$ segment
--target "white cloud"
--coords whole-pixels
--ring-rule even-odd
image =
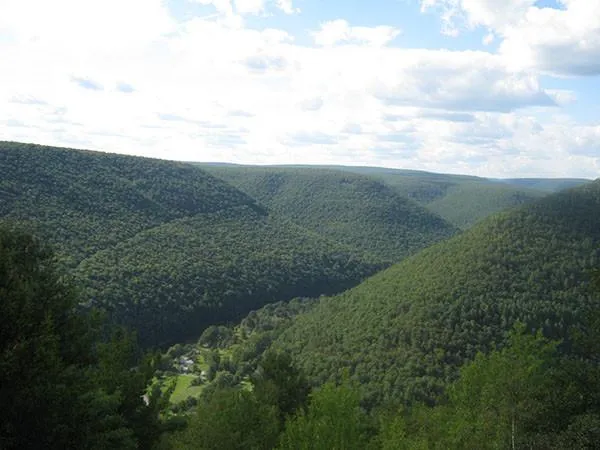
[[[437,9],[441,14],[444,32],[454,33],[466,28],[484,27],[490,31],[484,42],[489,43],[492,36],[496,35],[502,38],[500,51],[514,67],[538,69],[550,73],[562,75],[600,75],[600,0],[560,0],[561,8],[540,7],[535,0],[421,0],[422,10]]]
[[[546,90],[546,91],[550,97],[554,100],[557,105],[562,106],[566,106],[574,103],[577,101],[577,97],[575,93],[571,91],[567,90],[553,89]]]
[[[501,52],[515,64],[520,67],[534,67],[552,73],[567,75],[600,75],[600,0],[569,0],[565,5],[565,10],[531,8],[526,15],[522,23],[507,30],[504,35],[504,40],[501,46]]]
[[[247,15],[259,15],[266,14],[270,5],[276,9],[281,11],[286,14],[293,14],[301,12],[298,8],[294,8],[293,4],[293,0],[188,0],[204,5],[212,5],[219,13],[229,17],[236,15],[242,16]]]
[[[58,0],[50,2],[35,0],[3,0],[0,18],[0,32],[8,33],[14,40],[27,46],[27,52],[42,52],[60,48],[63,54],[80,55],[88,53],[119,54],[136,51],[174,29],[175,24],[169,16],[162,0],[106,0],[102,1]],[[143,20],[139,12],[143,10]]]
[[[97,8],[98,27],[89,13],[77,12],[89,27],[77,42],[63,42],[73,18],[60,9],[44,9],[49,25],[38,30],[32,24],[16,27],[14,21],[28,16],[19,4],[30,0],[11,2],[10,17],[1,16],[2,25],[9,24],[16,41],[1,44],[2,59],[11,60],[11,71],[0,71],[0,138],[138,154],[172,159],[258,163],[312,163],[369,164],[491,175],[543,174],[574,175],[600,170],[597,154],[598,128],[527,116],[532,106],[543,108],[547,115],[575,99],[570,91],[544,90],[534,72],[508,67],[504,56],[478,52],[460,52],[402,49],[385,45],[397,30],[353,26],[343,22],[318,48],[296,44],[293,36],[281,29],[249,29],[239,17],[222,2],[220,17],[175,23],[159,0],[138,0],[138,8],[149,9],[155,27],[142,24],[141,36],[131,34],[131,24],[139,20],[139,10],[120,7],[116,0],[105,0],[106,10]],[[114,28],[119,38],[105,37],[105,26],[116,13],[121,14]]]
[[[298,8],[294,8],[292,1],[293,0],[276,0],[276,4],[278,8],[282,11],[287,14],[291,14],[300,13],[300,9]]]
[[[212,5],[219,13],[224,14],[229,16],[233,14],[233,8],[230,0],[192,0],[198,3],[205,6]]]
[[[352,26],[345,20],[340,19],[322,23],[320,30],[312,33],[315,44],[322,46],[333,46],[338,44],[349,43],[362,44],[374,46],[383,46],[397,37],[400,33],[399,29],[389,26],[364,27],[360,26]]]
[[[252,14],[256,15],[264,12],[266,5],[266,0],[234,0],[235,6],[238,13],[243,15],[248,14]]]
[[[529,9],[538,1],[536,0],[426,0],[422,3],[425,9],[435,6],[440,6],[444,9],[445,13],[444,19],[449,27],[460,26],[474,27],[483,26],[489,29],[497,31],[501,33],[520,22]]]
[[[418,105],[455,110],[508,111],[529,106],[553,106],[554,99],[540,86],[536,76],[528,72],[508,70],[502,58],[483,52],[415,51],[403,51],[398,53],[398,59],[390,58],[382,64],[388,65],[379,78],[377,96],[390,104],[407,105]]]
[[[427,111],[414,111],[412,118],[409,113],[399,126],[415,142],[408,147],[417,148],[417,156],[418,166],[429,170],[447,172],[449,167],[453,173],[471,173],[486,176],[506,177],[517,176],[581,176],[598,177],[600,166],[600,147],[599,140],[600,126],[583,126],[557,118],[545,123],[529,115],[518,113],[476,113],[474,121],[456,122],[438,122],[429,120]]]

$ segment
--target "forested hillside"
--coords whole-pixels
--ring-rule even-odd
[[[443,196],[428,203],[427,208],[443,217],[449,222],[462,229],[466,229],[481,220],[497,212],[510,209],[525,204],[530,203],[546,195],[546,192],[525,188],[518,188],[514,186],[496,183],[482,182],[456,184],[448,188]]]
[[[220,180],[190,165],[144,158],[0,141],[0,218],[20,223],[24,227],[43,237],[56,248],[63,260],[72,268],[86,257],[134,236],[140,231],[157,226],[175,219],[206,213],[212,213],[237,207],[246,206],[266,213],[251,198]]]
[[[211,357],[206,371],[193,378],[201,397],[170,406],[168,397],[177,395],[179,380],[163,385],[159,381],[173,365],[202,364],[181,356],[186,346],[174,346],[167,354],[142,357],[131,336],[120,329],[110,330],[95,317],[78,310],[75,291],[58,267],[51,251],[41,241],[17,230],[1,226],[0,231],[0,311],[7,324],[0,329],[0,398],[4,407],[0,413],[0,447],[8,450],[84,448],[89,449],[219,450],[226,449],[404,449],[427,448],[486,449],[525,448],[550,450],[595,449],[600,438],[600,375],[598,366],[600,319],[597,308],[584,311],[590,315],[569,330],[566,342],[552,341],[518,321],[510,330],[505,348],[478,355],[461,368],[459,377],[438,396],[434,406],[401,404],[392,398],[383,407],[365,409],[360,386],[344,372],[341,382],[312,387],[302,371],[295,366],[288,353],[265,352],[242,382],[230,372],[233,360],[205,347],[211,345],[224,350],[233,337],[224,326],[207,330],[201,339],[202,351]],[[242,326],[246,329],[274,326],[307,310],[312,301],[283,303],[266,308],[268,315],[252,314]],[[385,393],[387,384],[374,386]],[[214,381],[204,386],[207,376]]]
[[[383,267],[380,263],[354,251],[302,229],[298,226],[273,216],[267,216],[247,206],[211,214],[204,214],[177,220],[141,233],[83,261],[75,271],[84,289],[82,297],[107,309],[115,322],[124,324],[136,330],[143,344],[173,343],[197,336],[207,326],[241,318],[244,314],[265,304],[298,296],[314,296],[339,292],[354,285],[367,275]]]
[[[283,210],[295,211],[298,198],[302,200],[313,193],[308,187],[315,185],[318,192],[320,183],[324,189],[323,181],[314,181],[327,174],[330,183],[322,197],[331,202],[350,199],[349,195],[334,182],[342,176],[341,172],[349,175],[345,183],[354,184],[354,204],[361,204],[368,198],[376,204],[386,204],[390,196],[399,195],[403,200],[410,199],[424,207],[428,211],[440,216],[447,222],[461,229],[466,229],[491,214],[529,203],[550,193],[590,182],[583,179],[518,179],[496,180],[464,175],[440,174],[421,171],[370,167],[334,166],[272,166],[264,168],[221,164],[200,164],[206,169],[268,204],[274,204]],[[375,186],[382,182],[387,186],[385,192]],[[311,214],[300,215],[302,219],[309,221]],[[322,212],[314,211],[314,218],[321,218]],[[369,214],[368,206],[364,206],[364,214]],[[364,183],[368,177],[371,185]],[[377,220],[377,226],[381,228],[381,222]],[[362,175],[362,179],[351,175]],[[361,196],[360,191],[368,193]]]
[[[559,191],[579,186],[590,181],[590,180],[578,178],[560,178],[556,179],[548,178],[513,178],[509,179],[497,180],[508,184],[530,188],[550,193]]]
[[[194,166],[147,159],[2,142],[0,146],[0,211],[4,225],[0,226],[0,311],[8,324],[0,330],[0,399],[5,406],[0,427],[0,448],[33,448],[264,449],[330,448],[351,449],[480,448],[593,449],[600,438],[598,286],[592,288],[593,270],[600,267],[600,181],[529,202],[540,193],[523,198],[512,187],[471,180],[448,186],[443,195],[427,202],[463,226],[461,213],[486,215],[508,198],[522,207],[491,217],[448,240],[418,250],[453,233],[457,229],[384,183],[364,176],[328,170],[213,168],[246,183],[244,192]],[[144,356],[132,337],[115,323],[135,329],[144,347],[179,343],[162,355]],[[42,241],[17,229],[30,230],[54,244],[59,251],[57,260]],[[86,308],[81,304],[97,306],[106,312],[107,324]],[[394,259],[403,261],[355,286]],[[219,325],[240,318],[253,309],[236,327]]]
[[[484,178],[466,175],[458,175],[434,173],[422,171],[370,167],[356,167],[344,166],[339,169],[346,171],[366,175],[383,180],[388,185],[394,188],[397,192],[422,204],[426,204],[436,199],[442,198],[445,196],[448,189],[454,186],[473,183],[484,183],[488,181]]]
[[[237,319],[244,313],[270,302],[301,296],[339,292],[359,282],[382,267],[382,261],[360,251],[339,244],[273,215],[252,198],[217,178],[191,165],[127,156],[5,142],[0,144],[0,218],[30,231],[53,245],[62,264],[75,274],[84,304],[104,307],[114,321],[138,331],[143,345],[165,344],[200,335],[204,327],[213,323]]]
[[[430,212],[415,202],[401,196],[388,186],[377,180],[363,176],[337,171],[312,168],[270,168],[226,166],[207,166],[208,170],[245,192],[276,213],[287,216],[296,223],[327,238],[370,253],[387,262],[396,262],[412,253],[453,234],[456,230],[436,214]]]
[[[393,186],[401,193],[422,203],[426,204],[445,195],[449,188],[464,185],[502,185],[516,189],[524,188],[547,193],[552,193],[586,184],[592,180],[580,178],[488,178],[466,175],[449,174],[412,170],[374,167],[332,166],[327,167],[333,169],[362,174],[384,180],[388,185]]]
[[[402,195],[415,200],[457,227],[465,229],[491,214],[529,203],[547,194],[584,184],[591,180],[581,179],[518,179],[489,179],[471,176],[432,173],[417,171],[365,167],[361,168],[343,167],[343,170],[366,174],[382,180]]]
[[[445,382],[455,376],[457,367],[474,357],[478,350],[488,351],[503,343],[507,332],[517,320],[524,321],[529,329],[542,329],[548,336],[563,337],[570,326],[584,319],[591,301],[587,290],[589,270],[600,263],[600,180],[589,185],[550,196],[514,211],[496,216],[448,241],[435,245],[367,280],[359,286],[338,296],[321,300],[312,310],[298,316],[276,341],[275,347],[288,350],[312,378],[320,383],[340,377],[344,369],[349,369],[353,378],[361,383],[368,402],[372,404],[391,398],[407,401],[430,400],[441,391]]]

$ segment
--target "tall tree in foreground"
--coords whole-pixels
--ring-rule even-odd
[[[90,360],[84,349],[89,348],[86,338],[86,326],[74,312],[76,302],[74,293],[63,281],[56,271],[52,253],[33,237],[17,231],[0,228],[0,316],[3,322],[0,332],[0,405],[0,448],[69,448],[81,443],[77,425],[80,406],[77,401],[85,381],[83,373]]]
[[[327,383],[318,390],[312,393],[310,397],[310,402],[306,411],[300,410],[295,417],[290,417],[286,423],[285,429],[281,436],[279,450],[328,450],[332,449],[361,450],[367,448],[369,438],[367,426],[368,422],[367,417],[360,408],[360,395],[357,389],[348,382],[338,386],[332,383]]]
[[[450,390],[450,401],[453,406],[453,416],[449,437],[450,443],[457,448],[521,448],[527,442],[528,436],[542,423],[544,416],[544,398],[553,389],[551,373],[552,366],[555,362],[557,343],[546,340],[540,333],[533,335],[526,333],[524,324],[517,324],[510,337],[509,346],[502,350],[493,352],[486,356],[479,354],[474,361],[463,368],[460,379]]]
[[[521,448],[550,450],[569,449],[595,449],[600,441],[600,370],[596,354],[590,351],[591,342],[587,339],[588,335],[574,336],[571,343],[560,343],[546,339],[539,333],[533,335],[527,332],[522,324],[518,324],[511,333],[508,345],[501,350],[493,351],[489,355],[478,354],[474,361],[464,366],[457,381],[449,387],[446,401],[433,408],[418,406],[403,412],[384,425],[379,440],[384,450],[401,449],[514,449]],[[592,336],[599,336],[593,320],[584,329]],[[568,353],[564,352],[564,345],[571,347]]]
[[[0,225],[0,316],[3,322],[0,332],[0,443],[1,449],[99,449],[114,448],[125,449],[150,448],[153,440],[157,438],[157,412],[144,405],[142,397],[152,371],[148,366],[140,366],[135,358],[135,346],[127,336],[117,336],[109,343],[101,344],[96,333],[98,321],[77,312],[77,299],[73,290],[56,269],[56,262],[51,251],[32,236]]]
[[[253,390],[259,402],[276,407],[279,414],[280,424],[282,425],[287,417],[294,414],[298,409],[303,408],[306,404],[310,390],[310,386],[302,372],[295,367],[289,354],[269,351],[264,356],[258,365],[258,369],[252,378]]]
[[[258,401],[253,392],[232,388],[218,389],[207,398],[200,402],[194,415],[191,419],[186,430],[175,434],[170,441],[170,448],[186,450],[219,450],[223,449],[234,450],[268,450],[273,448],[276,442],[279,431],[276,407]]]

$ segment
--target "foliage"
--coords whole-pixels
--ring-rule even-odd
[[[332,383],[326,384],[312,394],[307,411],[301,411],[286,423],[285,431],[281,434],[279,449],[318,450],[342,449],[349,450],[355,449],[360,450],[365,449],[369,439],[366,415],[361,411],[359,403],[360,396],[358,391],[347,382],[339,386]]]
[[[178,163],[11,143],[0,143],[0,215],[47,239],[58,248],[57,256],[31,234],[0,225],[0,404],[0,448],[160,449],[177,448],[484,448],[593,448],[600,439],[600,325],[597,299],[592,294],[590,269],[600,265],[600,181],[551,196],[482,222],[459,236],[418,253],[339,296],[307,299],[344,290],[380,268],[456,231],[441,219],[397,194],[402,188],[413,189],[413,197],[467,227],[476,216],[538,196],[537,192],[490,184],[481,179],[430,174],[379,172],[385,183],[354,174],[310,169],[219,169],[223,176],[259,198],[270,210],[237,189],[197,168]],[[167,344],[203,333],[198,344],[174,345],[165,355],[143,355],[134,336],[124,329],[107,325],[91,306],[101,306],[110,322],[135,328],[144,346]],[[237,326],[223,326],[258,307]],[[181,401],[169,407],[169,397],[175,392]],[[523,324],[509,332],[515,320]]]
[[[278,436],[278,425],[276,408],[272,406],[259,402],[251,392],[235,389],[219,389],[209,399],[200,403],[186,430],[174,436],[171,443],[172,448],[179,449],[211,449],[218,450],[225,449],[238,450],[257,449],[272,449]]]
[[[77,279],[83,304],[104,309],[110,322],[137,330],[140,344],[145,347],[170,344],[199,335],[206,326],[238,319],[249,311],[270,302],[343,291],[384,266],[382,261],[355,248],[336,243],[270,213],[245,194],[206,172],[190,165],[135,157],[5,142],[0,142],[0,169],[4,175],[0,181],[0,217],[26,228],[55,246],[61,262]]]
[[[520,324],[511,335],[507,348],[500,351],[493,351],[488,355],[478,354],[474,361],[462,369],[460,378],[449,391],[449,401],[452,406],[452,419],[450,423],[450,445],[459,448],[471,448],[475,446],[490,448],[520,448],[527,444],[527,431],[545,419],[545,411],[540,408],[540,397],[546,395],[554,387],[549,384],[548,372],[553,361],[556,343],[547,342],[539,332],[535,337],[524,333],[524,325]]]
[[[591,180],[578,178],[551,178],[547,179],[541,178],[515,178],[511,179],[506,179],[501,181],[510,184],[530,188],[545,192],[552,193],[580,186],[589,182]]]
[[[446,383],[457,377],[457,368],[474,358],[478,351],[487,352],[504,345],[507,332],[518,319],[530,329],[540,329],[551,338],[565,338],[570,327],[583,322],[593,301],[588,291],[590,269],[600,263],[600,181],[580,188],[553,195],[515,211],[496,216],[450,240],[431,247],[364,282],[359,286],[336,297],[324,298],[308,312],[298,315],[275,341],[274,348],[290,352],[312,381],[317,384],[340,378],[344,370],[349,369],[353,378],[362,385],[365,405],[374,405],[393,399],[434,402]]]
[[[478,354],[475,360],[462,368],[459,379],[449,387],[446,401],[432,408],[420,406],[405,410],[383,425],[378,441],[382,449],[469,449],[474,448],[489,449],[529,448],[533,449],[596,448],[599,436],[598,427],[600,404],[596,399],[591,402],[586,397],[588,387],[572,372],[571,359],[559,353],[557,343],[548,340],[539,333],[535,335],[528,334],[521,323],[511,333],[507,347],[499,351],[492,351],[489,355]],[[598,368],[589,362],[579,366],[579,374],[589,379],[597,374]],[[594,389],[599,385],[596,379],[592,384]]]
[[[529,203],[547,194],[545,192],[524,188],[517,188],[511,185],[500,183],[483,182],[479,183],[472,182],[459,184],[448,189],[444,196],[427,204],[428,209],[438,214],[454,225],[465,230],[480,220],[497,212]]]
[[[216,323],[239,319],[245,314],[270,302],[290,299],[299,295],[317,296],[322,293],[335,293],[357,284],[366,275],[375,272],[382,265],[366,260],[350,250],[308,233],[296,226],[273,217],[265,217],[248,208],[241,208],[224,213],[206,214],[175,221],[139,234],[82,262],[75,273],[85,288],[82,293],[84,299],[107,310],[112,321],[135,328],[143,345],[165,345],[196,336],[206,327]]]
[[[411,200],[401,196],[382,182],[364,176],[337,171],[310,168],[206,167],[212,172],[253,197],[276,213],[288,217],[294,222],[327,238],[364,252],[369,253],[386,262],[396,262],[420,249],[453,234],[456,230],[442,219]]]
[[[155,392],[145,404],[142,398],[154,370],[153,358],[141,360],[134,343],[128,335],[119,331],[106,343],[99,339],[100,324],[97,318],[79,314],[76,309],[77,299],[71,286],[57,268],[56,259],[47,247],[29,234],[5,227],[0,227],[0,313],[4,321],[0,333],[0,401],[3,406],[0,416],[0,446],[4,449],[62,449],[149,448],[162,432],[158,417],[167,400]]]
[[[450,223],[462,229],[466,229],[478,221],[492,214],[530,202],[547,194],[582,185],[590,181],[585,179],[512,179],[500,180],[461,175],[439,174],[420,171],[366,167],[337,167],[332,168],[368,175],[382,180],[402,196],[413,199],[438,214]]]
[[[264,213],[251,198],[216,178],[189,165],[146,158],[0,141],[0,218],[18,223],[53,246],[63,262],[69,267],[74,267],[83,259],[132,237],[140,232],[177,219],[207,213],[213,213],[244,205]]]
[[[275,406],[279,413],[281,423],[283,423],[287,417],[293,414],[299,409],[306,405],[307,397],[310,391],[310,387],[304,376],[297,368],[293,366],[292,361],[289,355],[284,353],[267,352],[264,356],[259,364],[257,371],[252,378],[253,390],[258,400],[262,403]]]

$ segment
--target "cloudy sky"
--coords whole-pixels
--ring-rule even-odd
[[[190,161],[218,161],[265,164],[292,163],[327,163],[394,167],[498,177],[527,176],[600,177],[600,0],[61,0],[0,0],[0,140],[13,140]]]

